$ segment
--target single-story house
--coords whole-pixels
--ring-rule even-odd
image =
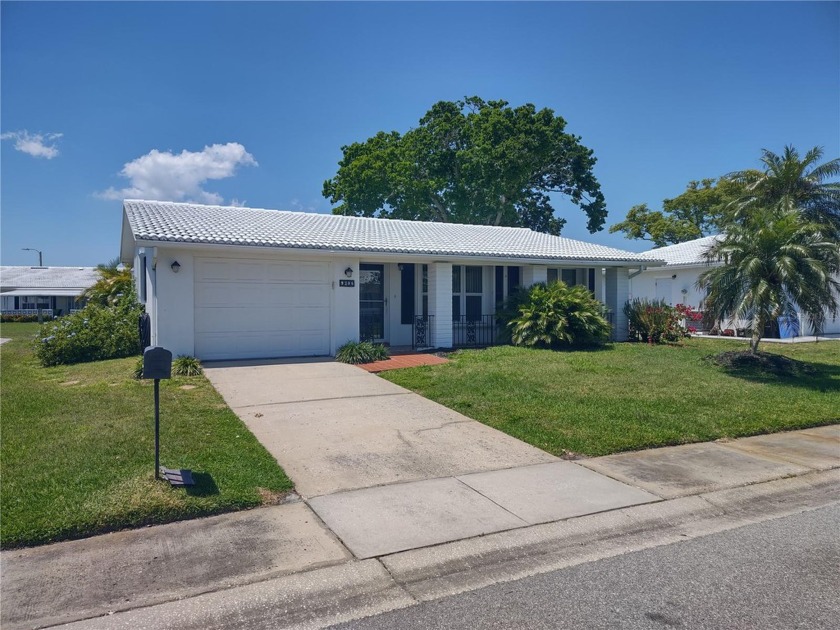
[[[3,315],[37,315],[39,310],[45,316],[58,316],[67,314],[82,307],[84,302],[78,299],[82,293],[98,281],[99,275],[95,267],[48,267],[2,266],[0,270],[0,296]]]
[[[152,344],[206,360],[331,355],[348,340],[369,339],[400,347],[437,348],[492,344],[495,339],[495,308],[515,287],[558,279],[587,286],[610,310],[616,338],[627,338],[627,323],[621,309],[629,294],[629,271],[658,263],[631,252],[519,228],[422,222],[126,199],[123,205],[121,260],[135,269],[138,295],[151,319]]]
[[[657,262],[657,266],[645,268],[637,272],[631,272],[630,281],[630,295],[635,298],[662,299],[670,305],[684,304],[702,312],[705,292],[697,287],[697,281],[701,273],[710,267],[703,261],[703,255],[721,236],[713,235],[682,243],[649,250],[641,255]],[[833,317],[829,315],[820,334],[840,334],[840,317]],[[814,335],[805,317],[797,312],[799,335]],[[728,322],[723,325],[731,328],[746,326],[745,322]],[[778,326],[771,326],[767,336],[778,336],[779,332]],[[659,261],[666,261],[664,266],[659,266]]]

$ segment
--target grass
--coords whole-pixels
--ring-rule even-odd
[[[786,365],[790,368],[766,370],[767,361],[714,363],[713,357],[721,353],[746,348],[740,341],[693,339],[679,345],[616,344],[599,351],[554,352],[505,346],[455,352],[448,364],[391,371],[380,376],[555,455],[572,453],[593,456],[637,449],[759,434],[840,422],[840,341],[789,345],[763,343],[760,349],[770,355],[788,358],[794,361],[769,361],[770,365]]]
[[[161,383],[161,463],[172,468],[192,468],[197,486],[179,490],[154,479],[154,415],[152,382],[133,379],[137,357],[42,369],[32,355],[31,342],[38,324],[2,324],[0,336],[13,339],[0,347],[0,386],[2,390],[0,465],[1,547],[6,548],[39,544],[154,523],[161,523],[258,506],[276,501],[293,486],[274,460],[224,402],[204,377],[178,377]]]

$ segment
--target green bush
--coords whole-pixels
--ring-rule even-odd
[[[606,342],[610,336],[611,328],[606,318],[606,307],[594,298],[587,288],[579,285],[570,287],[561,281],[547,285],[540,283],[527,288],[528,299],[519,305],[518,314],[507,322],[513,344],[519,346],[556,349],[564,347],[597,345]],[[515,296],[515,300],[521,300],[523,296]]]
[[[134,295],[130,294],[113,306],[106,307],[96,304],[89,304],[82,310],[42,325],[35,340],[35,355],[43,366],[79,363],[131,356],[139,353],[138,318],[142,311],[142,306],[138,304]]]
[[[200,362],[197,358],[187,355],[179,355],[173,362],[172,371],[174,375],[181,376],[198,376],[204,373]]]
[[[531,287],[517,287],[507,298],[504,302],[496,305],[496,318],[497,326],[496,337],[497,343],[504,344],[513,344],[512,331],[509,324],[512,320],[520,315],[520,309],[530,301],[530,291]],[[540,283],[541,287],[547,285]]]
[[[144,357],[140,356],[137,360],[133,369],[133,378],[138,379],[138,380],[142,378],[144,363]]]
[[[23,314],[4,314],[0,316],[0,323],[23,323],[38,322],[38,315],[30,314],[25,315]],[[43,313],[41,320],[48,321],[54,318]]]
[[[650,343],[660,343],[666,341],[677,341],[686,336],[686,331],[681,324],[684,315],[677,309],[666,304],[664,300],[649,300],[645,298],[637,298],[627,302],[622,310],[628,319],[629,333],[630,340],[640,341]]]
[[[389,354],[387,348],[380,344],[376,344],[366,341],[361,342],[349,341],[340,347],[337,352],[335,357],[337,361],[352,364],[360,364],[389,359]]]

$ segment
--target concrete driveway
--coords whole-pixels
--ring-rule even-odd
[[[236,413],[282,465],[308,504],[357,558],[364,559],[525,526],[658,500],[658,496],[553,456],[356,367],[327,360],[282,360],[259,363],[236,362],[207,364],[206,375]]]
[[[208,363],[205,374],[231,407],[292,478],[299,493],[306,498],[349,490],[558,461],[555,457],[356,367],[322,359],[305,360],[295,359],[267,363],[229,362]]]

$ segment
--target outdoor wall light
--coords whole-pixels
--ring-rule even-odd
[[[672,279],[676,279],[677,278],[677,274],[673,274],[671,277]]]
[[[345,276],[349,278],[352,277],[353,271],[354,270],[350,267],[349,267],[344,270],[344,272]]]
[[[174,273],[178,273],[181,267],[181,266],[177,261],[172,262],[171,266],[170,266],[172,270]]]
[[[404,270],[405,266],[403,263],[398,263],[398,265],[397,265],[400,272],[401,272]]]

